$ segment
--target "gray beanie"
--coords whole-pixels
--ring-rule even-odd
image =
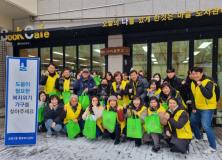
[[[113,100],[117,101],[117,97],[115,96],[111,96],[108,98],[108,102],[111,100]]]

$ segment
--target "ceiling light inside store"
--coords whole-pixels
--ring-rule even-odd
[[[70,64],[76,64],[74,62],[70,62],[68,61],[65,63]]]
[[[145,52],[147,52],[147,46],[144,46],[142,47]]]
[[[152,58],[153,63],[154,62],[158,60],[156,58]]]
[[[87,59],[79,57],[79,58],[77,59],[86,61]]]
[[[94,61],[93,62],[93,63],[98,64],[100,62]]]
[[[194,51],[194,56],[198,55],[200,52],[201,51]]]
[[[30,57],[35,57],[37,56],[29,55],[27,56]]]
[[[211,42],[204,42],[197,48],[202,49],[203,49],[207,47],[211,44],[213,43]]]
[[[94,51],[100,53],[100,49],[94,49]]]
[[[182,62],[184,63],[188,63],[188,61],[186,60],[184,61]]]
[[[52,53],[54,54],[63,56],[63,53],[55,51]],[[70,55],[66,54],[64,55],[67,57]]]
[[[58,62],[60,60],[56,59],[53,59],[53,61]],[[50,59],[48,58],[46,59],[44,59],[50,61]]]
[[[155,62],[152,63],[157,64],[159,63],[155,61]]]

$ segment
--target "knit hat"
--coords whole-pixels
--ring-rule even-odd
[[[108,98],[108,102],[112,100],[113,100],[117,101],[117,97],[115,96],[111,96]]]

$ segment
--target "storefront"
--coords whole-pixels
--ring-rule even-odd
[[[14,47],[14,55],[17,56],[27,57],[37,56],[41,57],[41,69],[42,73],[46,69],[46,65],[50,62],[54,62],[58,66],[59,70],[66,66],[70,67],[75,72],[84,68],[88,68],[92,71],[103,73],[108,70],[108,56],[100,56],[100,49],[108,47],[108,37],[111,35],[122,35],[123,39],[123,46],[130,47],[130,56],[123,56],[123,66],[122,70],[125,72],[129,72],[130,68],[134,68],[138,70],[143,70],[148,78],[154,73],[159,72],[164,78],[167,67],[174,67],[179,77],[186,78],[187,70],[193,66],[199,66],[203,67],[207,75],[213,77],[222,87],[222,15],[218,15],[216,16],[209,16],[195,17],[188,19],[178,19],[170,21],[143,23],[145,24],[138,23],[126,26],[122,25],[117,27],[92,26],[79,28],[59,28],[48,30],[50,36],[46,39],[34,39],[27,41],[22,40],[13,43]]]
[[[182,78],[186,77],[188,69],[194,66],[198,66],[203,67],[206,74],[217,81],[222,91],[222,10],[220,10],[221,14],[211,16],[209,15],[195,16],[191,15],[189,18],[176,18],[168,17],[168,20],[161,21],[157,21],[153,15],[151,22],[147,17],[139,18],[132,25],[130,19],[134,17],[130,17],[128,20],[122,19],[121,24],[113,21],[111,26],[109,21],[102,24],[78,27],[45,29],[39,30],[25,31],[21,34],[26,34],[27,38],[17,35],[11,36],[9,41],[13,41],[14,52],[14,56],[29,57],[40,57],[41,61],[41,73],[45,72],[48,62],[56,63],[60,72],[64,67],[70,67],[73,72],[73,76],[78,71],[84,68],[88,68],[92,71],[96,71],[101,74],[103,74],[108,71],[114,71],[113,66],[124,72],[129,72],[131,68],[144,71],[145,75],[148,79],[155,73],[160,73],[164,79],[166,75],[166,69],[171,67],[175,68],[178,76]],[[102,48],[110,48],[110,36],[119,35],[120,41],[116,42],[115,47],[129,47],[130,51],[129,55],[122,55],[121,59],[111,59],[109,55],[104,56],[100,54]],[[220,112],[217,117],[221,117]],[[111,40],[115,42],[116,39]],[[220,108],[222,101],[220,101]],[[222,122],[217,122],[221,124]]]

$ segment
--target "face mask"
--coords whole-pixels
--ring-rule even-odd
[[[50,73],[49,71],[49,75],[52,77],[57,73],[53,72],[55,73]]]
[[[102,87],[107,87],[109,85],[105,84],[101,84]]]

